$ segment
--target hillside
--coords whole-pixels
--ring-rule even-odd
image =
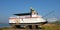
[[[54,21],[56,22],[51,22],[44,25],[42,27],[43,30],[60,30],[60,21]]]
[[[46,24],[42,26],[42,30],[60,30],[60,26],[55,24]]]

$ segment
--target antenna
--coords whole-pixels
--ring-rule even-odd
[[[31,13],[35,11],[34,8],[30,7],[30,9]]]
[[[34,10],[34,8],[32,7],[30,7],[30,10]]]
[[[32,7],[29,8],[32,9]]]

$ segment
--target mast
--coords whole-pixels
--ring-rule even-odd
[[[38,13],[34,10],[35,9],[31,7],[30,9],[31,17],[34,17],[38,15]]]

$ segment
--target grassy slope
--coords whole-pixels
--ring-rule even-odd
[[[59,25],[51,24],[46,24],[42,26],[42,30],[60,30],[60,26]]]
[[[44,30],[60,30],[60,21],[55,21],[57,22],[53,22],[43,25],[42,28]]]

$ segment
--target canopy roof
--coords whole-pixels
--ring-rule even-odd
[[[31,15],[31,13],[18,13],[20,14],[15,14],[13,15],[22,16],[27,15]]]

